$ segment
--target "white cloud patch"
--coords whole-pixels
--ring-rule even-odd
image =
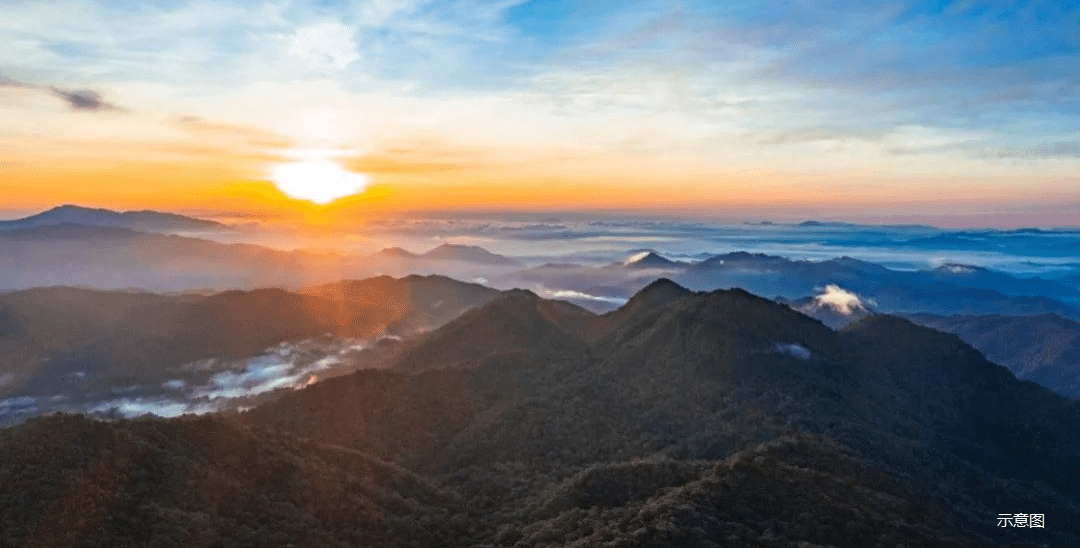
[[[630,265],[639,261],[640,261],[646,257],[652,252],[648,251],[641,251],[630,256],[623,261],[623,265]]]
[[[218,411],[222,407],[215,402],[193,402],[177,400],[163,397],[149,398],[124,398],[103,402],[86,410],[91,413],[115,413],[125,417],[136,417],[148,414],[164,417],[174,417],[186,414],[200,414]]]
[[[549,290],[544,292],[548,297],[556,299],[577,299],[609,303],[619,305],[625,304],[628,300],[624,298],[601,296],[595,295],[573,290]]]
[[[827,284],[822,293],[816,296],[814,301],[815,305],[822,307],[828,307],[841,314],[850,315],[859,312],[863,312],[867,311],[867,307],[857,294],[848,291],[835,284]]]
[[[337,22],[325,22],[300,28],[288,40],[289,54],[303,60],[310,68],[320,71],[341,71],[360,58],[353,28]]]
[[[169,390],[183,390],[186,386],[186,382],[181,379],[173,379],[175,380],[170,380],[162,384],[162,387]]]
[[[364,348],[363,345],[351,344],[344,346],[334,353],[321,356],[316,359],[301,346],[290,343],[283,343],[262,355],[241,361],[238,368],[214,374],[206,385],[196,387],[191,391],[191,396],[198,399],[205,398],[211,400],[222,398],[230,399],[251,396],[281,388],[294,388],[303,386],[313,373],[325,370],[341,362],[343,354]]]
[[[180,379],[173,379],[162,383],[161,387],[172,394],[130,395],[70,410],[93,413],[114,414],[125,417],[133,417],[149,414],[165,417],[221,411],[235,405],[233,400],[254,396],[280,388],[301,388],[329,376],[323,373],[344,363],[348,354],[369,348],[369,342],[355,339],[340,339],[332,342],[312,340],[285,342],[268,349],[258,356],[238,360],[206,359],[193,362],[181,367],[181,371],[192,373],[218,371],[209,377],[205,384],[198,384]],[[22,412],[36,412],[36,407],[26,407],[34,404],[33,398],[7,402],[7,407],[16,407]],[[0,413],[4,412],[5,402],[0,400]],[[122,390],[118,392],[129,392],[134,390]]]
[[[37,402],[36,398],[27,396],[21,396],[0,400],[0,414],[15,413],[31,413],[37,410]]]
[[[774,351],[794,357],[803,360],[807,360],[811,359],[812,355],[811,351],[804,346],[798,343],[776,343],[774,346]]]

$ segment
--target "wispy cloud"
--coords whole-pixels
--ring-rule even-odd
[[[354,37],[355,33],[354,29],[338,22],[325,22],[300,28],[288,39],[289,54],[300,58],[313,69],[323,71],[341,71],[360,58],[357,52],[357,44]]]
[[[194,116],[211,124],[253,128],[298,147],[348,149],[356,159],[393,157],[389,150],[438,148],[477,151],[462,163],[487,161],[493,173],[454,173],[455,180],[500,180],[542,166],[538,179],[591,177],[633,187],[647,178],[658,185],[697,182],[691,195],[733,196],[733,173],[806,174],[811,196],[846,194],[852,173],[889,173],[898,179],[924,174],[994,176],[1008,163],[1016,180],[1047,173],[1047,165],[1002,160],[1053,157],[1060,175],[1078,166],[1068,144],[1080,130],[1080,46],[1073,30],[1080,25],[1080,7],[1070,2],[834,3],[790,0],[725,2],[648,0],[579,3],[548,0],[343,0],[317,3],[231,0],[147,4],[93,0],[7,3],[0,21],[0,87],[33,81],[79,113],[123,109],[136,116]],[[28,100],[22,111],[10,106],[2,113],[43,136],[74,131]],[[422,186],[439,177],[437,157],[418,157],[411,182]],[[876,193],[903,199],[910,186]],[[286,145],[266,144],[271,155]]]
[[[67,101],[73,110],[87,110],[91,111],[108,110],[119,110],[119,108],[112,104],[103,100],[100,94],[91,90],[65,90],[51,86],[50,90],[53,94]]]
[[[987,157],[1010,158],[1028,160],[1051,159],[1065,159],[1080,158],[1080,141],[1060,141],[1062,142],[1040,143],[1035,145],[1007,147],[986,150],[982,151]]]
[[[0,73],[0,86],[23,88],[47,92],[66,101],[73,110],[123,110],[118,107],[104,100],[98,92],[91,90],[68,90],[57,87],[17,81]]]

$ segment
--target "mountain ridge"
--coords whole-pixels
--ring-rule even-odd
[[[72,224],[107,227],[126,228],[139,231],[164,233],[182,231],[221,231],[230,230],[229,226],[213,221],[195,218],[172,213],[149,210],[127,211],[120,212],[102,208],[90,208],[69,204],[65,204],[27,217],[0,222],[0,230],[22,229],[63,224]]]
[[[439,531],[432,543],[451,546],[638,546],[793,545],[928,546],[1077,544],[1080,533],[1068,525],[1080,520],[1080,405],[1012,374],[957,338],[889,315],[871,315],[837,331],[787,306],[738,289],[693,293],[669,280],[657,280],[630,298],[622,323],[565,303],[543,299],[528,290],[511,290],[432,331],[403,342],[407,348],[385,366],[318,382],[233,416],[257,456],[262,437],[284,449],[300,444],[319,456],[330,445],[367,455],[349,462],[385,462],[406,470],[404,493],[435,524],[451,518],[439,504],[457,504],[468,526]],[[1040,530],[995,527],[1001,509],[1043,513],[1047,526]],[[347,510],[338,519],[318,513],[310,528],[337,540],[349,536]],[[22,444],[49,437],[61,424],[52,418],[20,429]],[[293,474],[268,471],[251,459],[252,478],[286,478],[282,496],[292,497]],[[182,501],[146,491],[131,500],[189,511]],[[71,425],[76,432],[133,428],[133,421]],[[145,451],[151,470],[170,462],[167,452]],[[153,515],[137,517],[142,532],[169,522]],[[20,503],[15,519],[34,519],[42,512]],[[445,496],[407,487],[418,480],[439,488]],[[208,516],[231,515],[233,506],[225,503]],[[391,528],[397,538],[423,526]],[[53,461],[39,475],[67,469]],[[117,535],[118,528],[102,520],[101,530]]]
[[[407,402],[405,412],[379,407],[379,420],[399,424],[430,424],[424,404],[456,418],[451,430],[412,433],[425,441],[422,452],[399,452],[408,444],[399,440],[384,458],[399,458],[428,473],[448,474],[462,490],[478,489],[495,510],[520,495],[472,484],[515,462],[546,473],[524,483],[534,500],[552,486],[550,469],[566,469],[554,477],[602,497],[614,508],[641,508],[637,499],[661,503],[647,466],[625,467],[646,457],[691,462],[695,459],[721,459],[770,483],[777,480],[771,468],[815,470],[841,479],[829,492],[858,477],[878,475],[874,489],[885,489],[908,504],[880,510],[922,524],[914,529],[897,529],[875,520],[880,529],[924,539],[913,543],[994,543],[994,525],[981,526],[979,513],[991,511],[1000,501],[986,499],[975,486],[984,481],[1020,482],[1037,480],[1060,516],[1077,516],[1076,472],[1064,464],[1080,454],[1080,406],[1036,385],[1016,380],[1005,368],[991,363],[961,340],[884,314],[865,318],[838,332],[785,306],[737,289],[696,294],[659,305],[656,312],[639,317],[641,325],[606,332],[578,352],[538,361],[525,360],[514,346],[485,357],[469,368],[426,369],[410,374],[417,384],[410,388],[399,372],[368,372],[323,382],[243,415],[260,426],[304,430],[314,424],[296,418],[289,409],[317,410],[316,439],[348,438],[360,447],[382,442],[368,430],[353,438],[348,426],[333,417],[365,416],[363,398],[349,397],[351,412],[332,411],[324,403],[373,383],[386,400]],[[525,523],[496,538],[540,541],[530,523],[561,523],[587,508],[544,504],[506,516]],[[947,488],[921,486],[893,468],[901,463],[938,478],[937,466],[964,472]],[[698,497],[718,499],[708,475],[686,468],[689,477],[659,481]],[[486,329],[478,320],[501,321],[481,308],[441,328],[459,338]],[[823,456],[781,450],[785,443],[819,448]],[[437,331],[427,338],[432,360],[446,341]],[[834,537],[806,531],[793,537],[819,543]],[[913,452],[936,464],[911,464],[903,455]],[[773,465],[744,462],[741,453],[772,460]],[[955,510],[928,510],[925,496]],[[705,505],[696,510],[702,517],[724,512]],[[617,496],[620,483],[642,486]],[[1037,422],[1018,429],[1023,412]],[[521,292],[516,301],[536,303],[537,298]],[[853,453],[841,458],[835,442]],[[430,394],[420,386],[446,386]],[[784,345],[795,345],[806,352],[790,352]],[[383,378],[399,383],[396,389],[382,383]],[[594,469],[594,475],[574,476]]]

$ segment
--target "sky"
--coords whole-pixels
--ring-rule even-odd
[[[761,2],[500,0],[208,1],[3,0],[0,11],[0,211],[35,210],[62,203],[260,217],[324,214],[352,219],[419,210],[617,210],[753,219],[909,220],[947,226],[987,225],[1022,226],[1080,225],[1080,3],[1069,1],[842,2],[802,0]]]

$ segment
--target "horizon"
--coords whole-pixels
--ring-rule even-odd
[[[438,210],[390,211],[368,216],[364,221],[395,219],[490,219],[537,222],[542,221],[585,221],[646,220],[710,224],[716,226],[759,225],[795,226],[808,224],[837,225],[847,224],[882,228],[911,226],[947,230],[999,230],[1003,231],[1031,229],[1064,231],[1080,229],[1080,220],[1075,224],[1024,224],[1029,218],[1023,214],[1011,213],[993,213],[956,217],[919,215],[873,216],[801,216],[794,214],[767,218],[729,214],[720,215],[689,211],[623,210],[551,209],[547,210],[513,209],[468,209],[464,210]],[[0,208],[0,222],[15,221],[65,207],[125,213],[158,212],[214,221],[230,226],[241,226],[247,223],[274,224],[279,222],[286,224],[304,223],[304,217],[298,215],[294,217],[261,215],[246,212],[179,208],[175,209],[148,206],[129,209],[81,203],[59,203],[43,208]],[[355,227],[358,223],[329,214],[319,221],[328,226],[342,229]],[[327,208],[314,205],[315,212]],[[987,222],[972,223],[973,219],[982,219]]]
[[[0,57],[0,214],[21,213],[67,203],[118,210],[161,209],[200,217],[228,215],[314,224],[339,224],[433,212],[465,216],[486,211],[523,214],[640,215],[731,222],[820,220],[874,224],[927,224],[944,228],[1080,226],[1080,118],[1077,113],[1078,6],[1050,3],[999,6],[975,2],[914,2],[876,6],[743,2],[718,6],[699,1],[576,4],[562,0],[429,0],[219,3],[179,2],[153,6],[100,0],[10,3],[0,10],[0,37],[11,46]]]

